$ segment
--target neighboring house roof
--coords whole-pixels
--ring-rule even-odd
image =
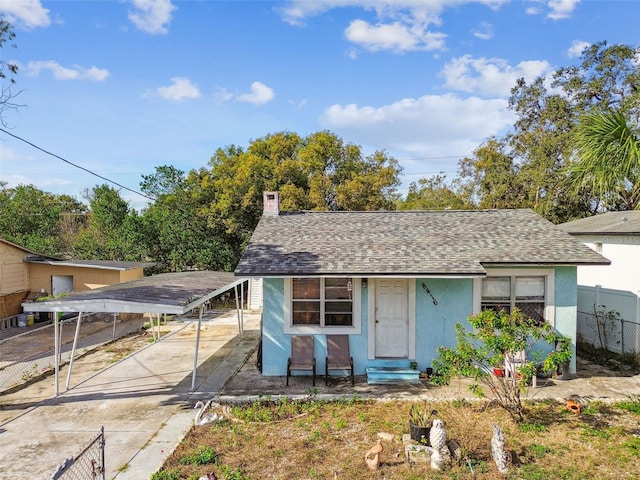
[[[640,235],[640,210],[630,211],[610,212],[594,215],[594,216],[569,222],[559,225],[560,228],[573,235],[591,235],[595,234],[602,235]]]
[[[28,263],[33,263],[60,266],[64,266],[82,268],[89,268],[124,271],[135,269],[152,267],[157,263],[153,262],[114,261],[88,260],[48,260],[40,258],[36,259],[28,259]]]
[[[278,215],[263,215],[235,271],[236,275],[255,276],[351,275],[355,276],[398,275],[482,276],[486,274],[484,265],[527,265],[554,264],[558,265],[605,264],[609,261],[528,208],[509,210],[442,211],[308,212],[285,212]]]

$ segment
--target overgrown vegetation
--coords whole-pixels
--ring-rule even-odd
[[[434,361],[433,365],[436,371],[434,382],[441,384],[447,384],[456,377],[471,377],[475,382],[468,386],[474,394],[481,398],[488,396],[492,398],[518,421],[526,419],[522,396],[538,372],[549,374],[555,373],[559,366],[572,360],[569,340],[558,335],[548,323],[537,321],[525,315],[517,308],[510,312],[487,309],[478,314],[468,318],[469,329],[460,323],[456,324],[456,332],[457,344],[456,348],[438,347],[439,358]],[[504,367],[506,359],[514,356],[522,356],[522,360],[517,365],[517,369],[509,376],[504,373],[498,376],[494,372],[494,367]]]
[[[614,478],[622,480],[636,478],[639,444],[636,436],[639,417],[634,408],[640,409],[639,399],[629,399],[631,409],[596,403],[581,416],[568,411],[562,403],[553,401],[525,402],[529,423],[517,424],[506,411],[487,401],[428,401],[421,404],[425,410],[436,410],[444,423],[448,439],[456,440],[461,452],[460,461],[454,461],[442,472],[432,471],[428,463],[407,464],[401,437],[409,432],[408,418],[413,402],[395,401],[378,402],[353,399],[326,403],[310,397],[300,401],[266,399],[230,408],[233,414],[222,422],[192,429],[152,480],[195,480],[213,471],[220,480],[299,479],[370,479],[391,478],[395,480],[440,479],[505,479],[498,472],[492,459],[490,445],[493,423],[499,423],[513,461],[507,478],[524,480],[556,478],[581,480],[585,478]],[[393,440],[384,440],[380,469],[376,472],[368,471],[363,458],[366,451],[375,444],[379,433],[387,433]],[[198,452],[215,450],[215,463],[197,465],[189,460]]]

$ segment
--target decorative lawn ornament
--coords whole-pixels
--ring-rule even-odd
[[[446,446],[446,434],[442,420],[438,419],[434,419],[429,435],[430,446],[441,453],[442,449]]]
[[[572,395],[565,399],[565,404],[567,409],[576,415],[580,415],[583,407],[584,407],[586,402],[578,395]]]
[[[211,414],[206,412],[211,404],[211,400],[205,404],[201,401],[199,401],[195,404],[194,408],[199,410],[196,413],[194,420],[195,425],[202,426],[222,419],[223,418],[216,413]]]
[[[376,443],[365,455],[365,461],[368,469],[374,471],[378,470],[380,462],[380,455],[384,449],[382,443],[379,438]]]
[[[493,429],[493,434],[492,438],[491,443],[492,454],[498,470],[500,473],[504,474],[508,473],[509,458],[509,454],[504,450],[504,436],[498,424],[494,424]]]

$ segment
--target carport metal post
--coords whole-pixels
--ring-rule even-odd
[[[196,340],[194,359],[194,365],[192,375],[192,380],[191,391],[195,391],[196,375],[197,373],[198,355],[200,336],[201,325],[202,321],[204,306],[200,304],[199,310],[197,331]]]
[[[70,360],[66,383],[65,387],[65,391],[69,389],[71,375],[72,371],[73,363],[76,351],[79,334],[82,318],[82,312],[78,312],[78,315],[76,328]]]
[[[241,286],[242,296],[239,304],[238,295],[238,291],[237,284],[234,288],[236,305],[236,310],[238,321],[239,332],[241,340],[243,337],[243,310],[242,308],[244,304],[244,291],[243,287],[244,283],[242,283]]]
[[[59,378],[59,353],[60,349],[59,344],[59,333],[58,328],[59,324],[58,317],[58,311],[54,311],[54,359],[55,385],[54,392],[55,396],[59,396],[59,384],[58,386]]]

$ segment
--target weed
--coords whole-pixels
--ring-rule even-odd
[[[22,373],[21,379],[25,382],[29,381],[31,379],[37,375],[38,371],[38,365],[39,364],[35,363],[34,364]]]
[[[458,398],[460,399],[455,399],[451,401],[451,403],[454,407],[459,408],[465,408],[470,406],[470,402],[467,400],[463,398]]]
[[[600,438],[605,440],[609,438],[609,433],[604,430],[597,429],[588,425],[584,425],[582,428],[581,435],[589,437],[595,437]]]
[[[336,423],[336,428],[339,430],[346,428],[349,424],[347,420],[343,419],[339,419]]]
[[[640,438],[636,437],[633,437],[623,443],[623,446],[631,451],[632,454],[637,457],[640,457]]]
[[[179,463],[183,465],[197,465],[195,466],[217,463],[218,459],[218,455],[212,447],[206,446],[201,446],[196,452],[184,456],[179,459]]]
[[[629,396],[629,399],[615,404],[620,409],[634,413],[640,415],[640,395]]]
[[[127,463],[120,466],[118,469],[119,472],[123,472],[127,470],[131,466]]]
[[[547,430],[546,426],[542,424],[537,422],[534,422],[530,423],[527,422],[520,424],[520,428],[523,433],[541,433]]]
[[[180,476],[179,472],[175,471],[176,470],[168,471],[163,469],[158,472],[154,473],[151,477],[151,480],[179,480]]]
[[[249,480],[240,469],[232,469],[228,466],[224,466],[223,469],[224,480]]]
[[[529,451],[537,458],[542,458],[546,456],[546,455],[550,453],[554,453],[553,449],[543,445],[533,444],[527,447],[528,452]]]

